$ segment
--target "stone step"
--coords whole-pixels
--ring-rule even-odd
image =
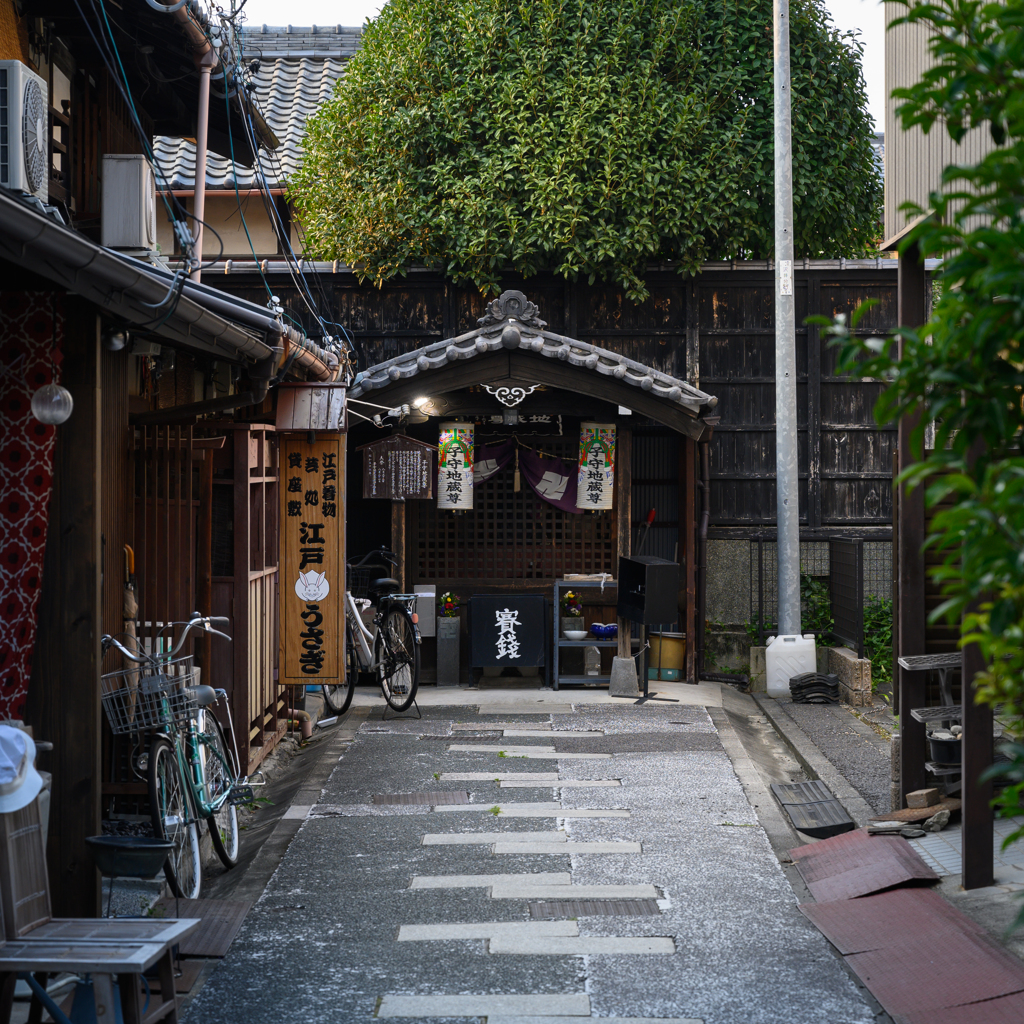
[[[547,886],[570,887],[571,877],[568,872],[538,872],[540,873],[442,875],[438,876],[413,876],[409,889],[463,888],[464,887],[487,887],[506,884],[514,884],[528,878],[535,889],[543,889]]]

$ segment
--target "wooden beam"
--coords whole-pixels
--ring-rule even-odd
[[[632,483],[632,429],[622,427],[620,422],[617,433],[617,450],[615,486],[616,490],[615,499],[617,535],[617,556],[615,572],[618,576],[618,558],[628,557],[631,553],[632,507],[631,499]],[[631,646],[631,621],[617,616],[618,630],[618,647],[616,654],[620,657],[630,657],[632,653]],[[555,609],[556,616],[559,610]]]
[[[36,646],[26,717],[37,739],[53,741],[54,751],[40,756],[39,766],[53,775],[47,856],[53,914],[62,917],[94,917],[100,913],[100,880],[84,838],[100,833],[101,771],[100,647],[101,625],[101,450],[100,324],[94,307],[74,297],[66,303],[61,382],[72,394],[75,410],[67,423],[58,427],[53,466],[53,482]]]
[[[391,548],[397,559],[397,563],[394,567],[394,578],[399,581],[399,593],[404,593],[406,586],[406,502],[402,500],[391,500]]]
[[[909,492],[904,485],[899,494],[899,519],[894,528],[898,536],[898,565],[897,626],[899,656],[925,654],[925,566],[922,551],[925,535],[924,487],[918,487]],[[925,726],[911,718],[910,709],[925,706],[927,673],[899,670],[900,742],[900,781],[901,803],[905,803],[906,793],[926,787],[927,781],[924,765],[927,758]],[[900,326],[919,327],[926,318],[925,297],[925,268],[919,248],[915,246],[901,254],[898,267],[898,318]],[[911,464],[910,437],[917,420],[905,417],[899,421],[897,465],[901,473]]]
[[[678,558],[682,566],[685,597],[684,619],[681,624],[686,637],[685,660],[685,681],[694,685],[698,684],[697,645],[698,618],[697,613],[697,550],[696,509],[699,454],[696,441],[682,436],[679,440],[679,458],[680,472],[679,503],[681,511],[679,522],[679,547]]]

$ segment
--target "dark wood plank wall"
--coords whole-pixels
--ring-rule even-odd
[[[623,353],[643,363],[688,380],[718,397],[721,420],[711,444],[711,537],[742,538],[775,524],[774,448],[774,280],[771,270],[710,270],[693,279],[670,272],[653,272],[647,277],[651,296],[642,304],[630,303],[616,285],[567,282],[543,273],[526,280],[509,276],[502,287],[520,289],[536,304],[549,329]],[[840,531],[888,538],[892,519],[891,477],[895,430],[878,428],[871,413],[881,384],[835,377],[835,353],[816,325],[798,327],[798,408],[802,533],[823,536]],[[378,289],[345,273],[324,275],[321,281],[335,305],[334,314],[355,338],[361,369],[425,344],[475,328],[486,302],[475,290],[455,287],[431,272],[412,272]],[[859,324],[859,334],[882,332],[896,326],[896,271],[863,268],[796,270],[798,324],[811,314],[851,313],[867,299],[877,303]],[[266,299],[263,284],[245,275],[209,276],[210,283],[260,303]],[[306,323],[310,317],[289,282],[276,279],[270,284],[296,318]]]

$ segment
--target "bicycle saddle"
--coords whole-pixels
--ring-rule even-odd
[[[203,707],[209,706],[217,701],[217,696],[214,688],[207,685],[197,685],[188,689],[199,705]]]
[[[368,584],[368,592],[372,595],[379,597],[386,596],[397,593],[400,589],[400,585],[398,581],[392,578],[385,577],[376,579]]]

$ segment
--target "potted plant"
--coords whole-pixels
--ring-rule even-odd
[[[459,597],[449,590],[438,597],[438,616],[436,626],[437,656],[437,686],[458,686],[460,679],[460,644],[461,626]]]
[[[586,631],[583,619],[583,608],[578,595],[575,591],[568,590],[560,598],[561,609],[561,627],[563,634],[567,631]]]

